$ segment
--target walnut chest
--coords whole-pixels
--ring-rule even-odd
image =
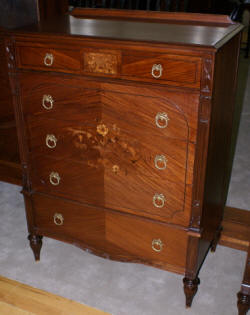
[[[43,236],[69,242],[103,257],[123,261],[140,262],[185,275],[184,286],[187,307],[191,304],[199,282],[198,273],[210,246],[214,251],[218,239],[231,169],[230,147],[235,107],[234,103],[241,25],[233,23],[228,17],[210,15],[130,12],[79,9],[59,20],[41,22],[10,33],[6,45],[6,51],[15,110],[23,172],[23,185],[30,244],[38,261]]]

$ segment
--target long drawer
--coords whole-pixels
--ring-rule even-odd
[[[137,95],[129,93],[129,86],[126,93],[122,93],[114,91],[108,91],[102,88],[102,84],[98,82],[68,80],[57,77],[50,76],[46,82],[44,77],[33,75],[33,82],[21,81],[21,93],[24,115],[27,116],[33,115],[36,119],[41,120],[54,119],[59,120],[76,121],[84,125],[104,125],[108,124],[118,131],[129,131],[135,135],[145,136],[145,134],[157,137],[169,137],[186,141],[189,140],[190,127],[185,113],[180,109],[179,105],[167,98],[142,96],[138,88]],[[193,110],[197,110],[194,103]]]
[[[90,166],[97,169],[101,167],[108,172],[134,174],[136,177],[139,172],[147,177],[155,177],[159,179],[175,182],[185,182],[187,158],[188,143],[180,140],[166,137],[157,137],[140,134],[135,125],[133,129],[137,137],[132,133],[129,125],[123,129],[116,127],[119,123],[98,124],[95,126],[87,126],[80,122],[75,122],[50,119],[45,120],[35,117],[27,119],[29,150],[33,159],[42,159],[45,155],[62,160],[69,160]]]
[[[114,49],[113,44],[111,49],[84,47],[76,49],[65,47],[36,43],[17,43],[18,68],[48,71],[79,73],[87,75],[111,77],[140,81],[180,86],[184,86],[199,89],[200,87],[201,65],[201,58],[192,56],[176,54],[172,51],[168,53],[151,52]]]
[[[115,172],[114,170],[105,168],[102,164],[94,165],[73,162],[68,160],[55,159],[47,156],[40,159],[34,159],[31,164],[31,182],[33,190],[67,198],[94,205],[137,214],[169,222],[170,220],[174,220],[178,223],[179,217],[173,219],[174,213],[184,211],[185,189],[185,182],[171,182],[155,176],[146,176],[138,172],[127,172],[123,170]]]
[[[36,194],[32,196],[34,213],[34,226],[38,233],[54,237],[59,239],[71,241],[81,246],[93,249],[98,249],[99,253],[119,259],[126,260],[142,261],[160,265],[171,265],[180,270],[184,269],[186,260],[187,242],[188,237],[186,231],[163,224],[154,222],[136,217],[137,216],[124,215],[82,205],[62,199],[54,198],[42,195]]]

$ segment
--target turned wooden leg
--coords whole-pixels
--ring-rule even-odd
[[[213,241],[212,242],[211,248],[211,252],[215,252],[217,247],[218,243],[219,242],[222,231],[222,227],[220,227],[217,231],[215,235],[215,237]]]
[[[40,260],[40,253],[42,245],[42,239],[43,237],[39,235],[32,235],[32,234],[28,236],[28,240],[30,241],[30,246],[34,254],[35,260],[38,261]]]
[[[247,313],[250,308],[250,245],[248,248],[248,253],[246,261],[245,269],[243,279],[241,286],[241,290],[240,291],[237,295],[238,299],[237,305],[238,307],[238,311],[239,315],[243,315],[247,314]]]
[[[238,300],[238,304],[237,302],[238,310],[238,314],[241,315],[246,315],[248,311],[250,308],[250,296],[248,295],[244,295],[244,294],[240,292],[237,294]]]
[[[184,291],[186,298],[186,308],[191,307],[192,303],[194,297],[197,292],[198,288],[199,283],[200,285],[200,280],[197,276],[195,279],[190,279],[185,277],[183,280],[184,286]]]

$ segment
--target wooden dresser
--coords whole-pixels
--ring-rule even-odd
[[[23,192],[25,200],[30,243],[35,255],[35,260],[39,260],[43,235],[71,243],[103,257],[118,260],[144,263],[185,275],[184,286],[186,305],[190,307],[199,283],[198,273],[209,249],[215,250],[223,214],[231,168],[231,136],[234,114],[234,104],[240,37],[242,26],[234,23],[226,16],[175,13],[124,11],[114,10],[76,9],[73,13],[57,20],[43,22],[10,33],[5,45],[14,102],[23,172]]]

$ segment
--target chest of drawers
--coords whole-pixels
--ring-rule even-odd
[[[103,257],[123,261],[140,262],[185,275],[184,282],[186,305],[190,306],[199,284],[198,273],[209,248],[215,249],[220,230],[231,167],[230,147],[235,107],[234,100],[241,25],[234,24],[225,16],[216,16],[158,13],[147,14],[135,13],[131,17],[129,13],[89,10],[75,10],[73,14],[57,21],[41,23],[11,33],[6,43],[6,47],[18,132],[23,172],[23,185],[30,244],[38,261],[43,236],[69,242]]]

